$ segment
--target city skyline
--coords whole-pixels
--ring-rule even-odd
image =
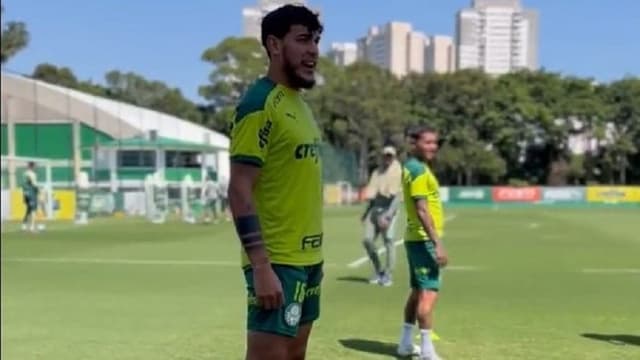
[[[114,69],[136,72],[150,79],[159,80],[180,88],[187,97],[201,100],[197,94],[197,88],[206,82],[212,66],[201,61],[200,56],[205,49],[218,43],[227,36],[238,36],[242,34],[242,8],[254,5],[257,0],[235,1],[195,2],[190,8],[144,0],[133,2],[121,0],[86,2],[79,6],[75,1],[68,0],[52,3],[33,0],[4,0],[4,21],[24,21],[31,35],[30,45],[6,64],[5,69],[30,74],[36,65],[44,62],[70,67],[78,78],[102,82],[107,71]],[[540,13],[540,39],[539,60],[540,68],[568,75],[593,78],[598,81],[605,82],[640,73],[640,63],[634,60],[640,57],[640,45],[635,40],[636,26],[632,15],[640,11],[640,2],[633,0],[620,0],[615,7],[602,7],[592,2],[585,2],[578,5],[548,0],[524,0],[524,7],[538,9]],[[321,8],[322,19],[326,26],[321,43],[325,54],[332,42],[353,41],[364,34],[371,25],[397,20],[410,23],[418,30],[428,35],[439,34],[454,35],[455,15],[458,10],[470,6],[471,0],[451,0],[426,4],[419,0],[398,0],[394,8],[372,1],[366,8],[333,0],[308,0],[309,6]],[[60,21],[49,14],[64,12],[68,21]]]
[[[539,16],[536,9],[525,8],[520,0],[473,0],[470,7],[463,8],[456,14],[456,25],[457,69],[479,69],[484,72],[493,75],[499,75],[523,69],[538,70],[538,32]]]
[[[354,42],[332,43],[327,55],[336,65],[346,66],[356,61],[367,61],[387,70],[399,78],[411,73],[423,73],[427,72],[446,73],[455,71],[455,45],[452,37],[447,35],[428,35],[414,28],[410,23],[395,21],[391,21],[384,24],[371,26],[366,35],[360,37]]]

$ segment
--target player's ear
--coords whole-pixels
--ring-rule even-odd
[[[279,57],[282,51],[282,40],[273,35],[268,35],[266,41],[267,47],[269,51],[271,57]]]

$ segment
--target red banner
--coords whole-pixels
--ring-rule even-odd
[[[537,187],[494,187],[492,190],[492,197],[495,202],[533,202],[541,200],[541,188]]]

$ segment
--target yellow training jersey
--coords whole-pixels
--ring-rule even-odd
[[[439,184],[437,179],[425,163],[415,158],[409,158],[404,164],[402,174],[403,179],[402,184],[407,217],[407,226],[405,234],[405,241],[422,241],[430,239],[426,231],[417,215],[414,199],[426,199],[428,211],[432,218],[438,237],[442,236],[444,228],[444,212],[439,193]]]
[[[232,162],[248,164],[260,167],[261,172],[254,190],[254,198],[265,244],[272,263],[300,266],[319,264],[322,260],[322,213],[323,203],[320,146],[321,135],[310,109],[297,91],[275,83],[265,77],[254,83],[237,106],[231,132],[230,155]],[[248,259],[243,250],[242,255],[242,265],[248,265]]]

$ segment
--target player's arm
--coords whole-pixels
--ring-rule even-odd
[[[435,243],[437,260],[441,266],[445,266],[448,260],[444,247],[437,233],[433,219],[428,209],[427,199],[429,192],[425,173],[412,180],[410,187],[410,193],[413,200],[417,216],[420,222],[430,239]]]
[[[260,168],[255,166],[232,161],[230,168],[231,181],[228,191],[228,195],[230,207],[236,226],[236,230],[242,245],[254,269],[258,269],[270,265],[270,263],[263,239],[259,220],[253,199],[253,191],[260,173]]]
[[[400,197],[397,193],[396,195],[392,195],[392,199],[389,205],[389,206],[385,212],[384,215],[386,218],[390,219],[394,217],[398,209],[400,201]]]
[[[366,195],[368,198],[368,203],[366,208],[364,212],[361,217],[361,221],[365,221],[368,215],[373,207],[375,196],[377,193],[377,170],[374,170],[370,177],[369,181],[366,187]]]
[[[391,183],[395,185],[392,190],[393,193],[391,202],[385,214],[386,217],[390,219],[396,214],[397,210],[402,199],[401,190],[402,176],[402,172],[399,163],[395,163],[391,165],[394,168],[390,169],[390,175],[389,173]]]
[[[433,220],[428,210],[427,201],[426,197],[413,197],[414,205],[416,209],[416,213],[422,225],[430,239],[438,245],[440,241],[437,234]]]
[[[280,307],[283,302],[282,286],[271,266],[263,237],[259,219],[254,201],[254,191],[267,155],[272,133],[265,138],[263,129],[267,120],[263,110],[247,115],[235,123],[231,135],[230,154],[231,160],[228,193],[229,206],[234,219],[237,233],[243,248],[249,259],[253,272],[256,297],[259,305],[267,309],[274,309]]]
[[[435,244],[436,260],[440,266],[446,266],[448,261],[448,257],[444,246],[439,238],[434,224],[433,219],[428,210],[427,202],[426,198],[418,198],[414,200],[416,208],[417,215],[423,227],[427,233],[429,237]]]

